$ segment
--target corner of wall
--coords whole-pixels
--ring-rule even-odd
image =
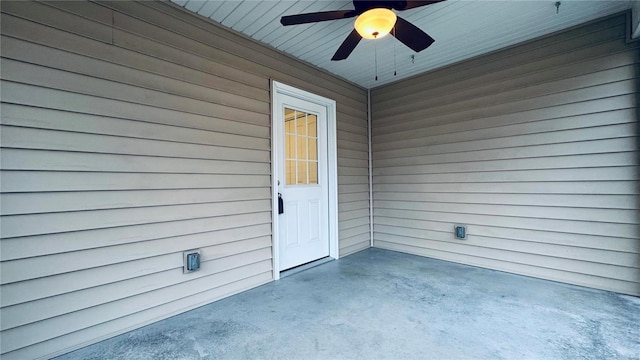
[[[372,169],[372,127],[371,104],[371,91],[369,88],[367,91],[367,116],[368,150],[368,165],[369,205],[369,214],[370,236],[370,247],[374,247],[373,232],[374,219],[373,212],[373,185],[372,176],[373,178]]]
[[[632,29],[632,34],[631,38],[635,40],[636,39],[640,38],[640,1],[633,1],[632,10],[632,15],[631,22],[632,26],[631,31]]]

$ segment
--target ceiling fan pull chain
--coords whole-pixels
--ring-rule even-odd
[[[374,46],[375,70],[375,81],[379,80],[378,79],[378,71],[377,54],[377,42],[374,42]]]
[[[397,74],[396,54],[396,42],[393,43],[394,49],[393,47],[394,55],[394,76],[398,75]],[[393,36],[396,37],[396,29],[394,25],[393,30]]]

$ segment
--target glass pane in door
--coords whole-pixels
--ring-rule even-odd
[[[301,185],[318,184],[317,127],[317,116],[312,114],[285,107],[285,170],[286,185]]]

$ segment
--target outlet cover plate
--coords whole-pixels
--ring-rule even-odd
[[[467,226],[465,225],[459,224],[455,224],[454,227],[454,234],[456,239],[466,240],[467,238]]]
[[[201,255],[201,249],[194,249],[183,252],[183,273],[189,273],[201,270],[200,269]]]

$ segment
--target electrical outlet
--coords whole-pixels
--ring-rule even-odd
[[[460,239],[464,240],[468,238],[467,237],[466,225],[463,225],[458,224],[454,225],[454,234],[456,239]]]
[[[194,272],[200,270],[201,253],[201,249],[196,249],[183,252],[183,273],[189,273]]]

